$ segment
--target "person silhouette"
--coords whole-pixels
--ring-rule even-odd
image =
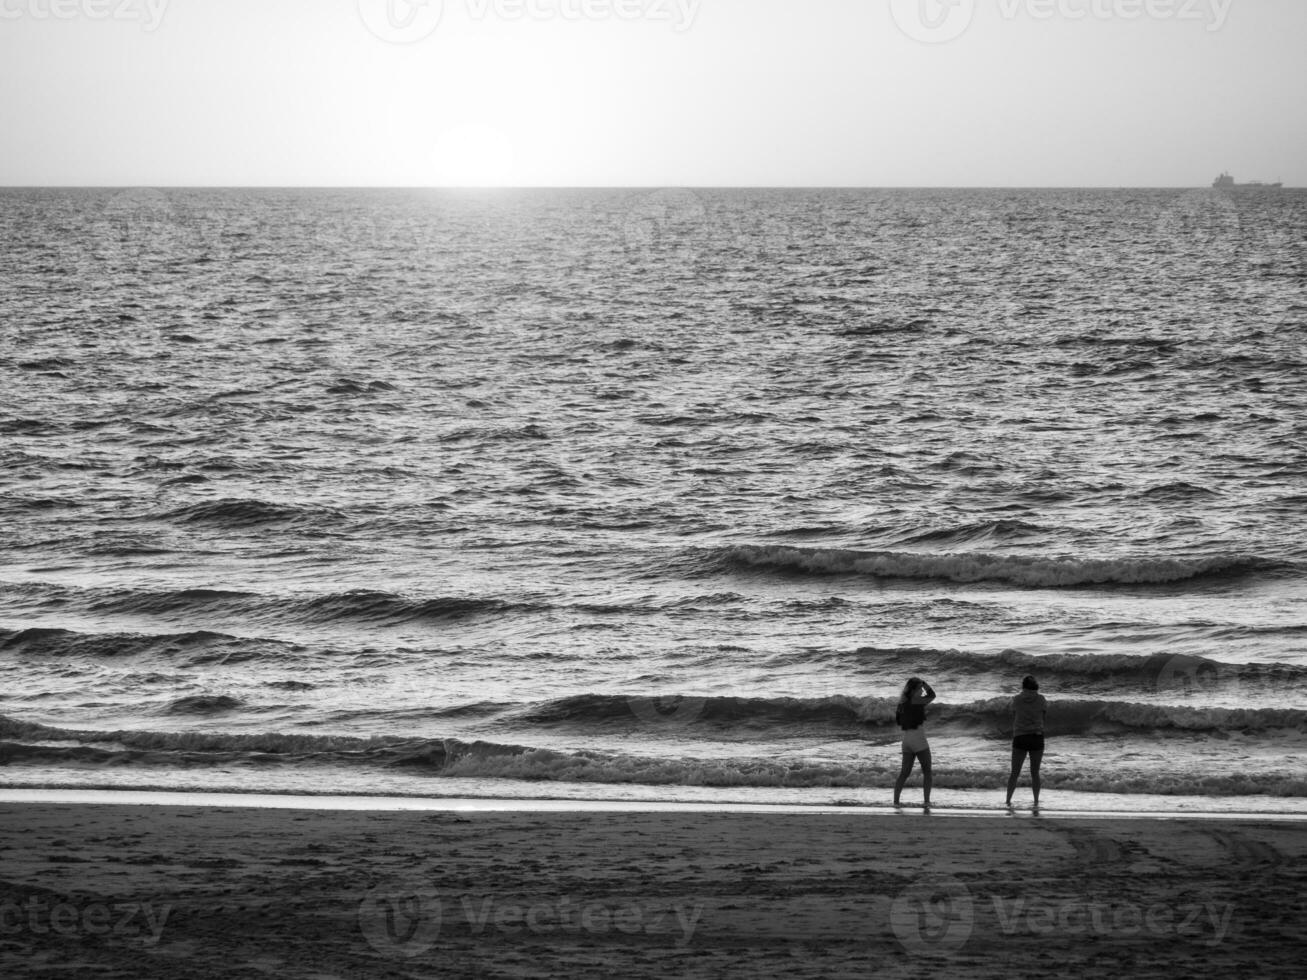
[[[1034,809],[1038,809],[1041,789],[1040,767],[1045,747],[1044,724],[1047,711],[1047,701],[1044,696],[1038,693],[1039,686],[1033,675],[1027,675],[1022,679],[1022,691],[1012,699],[1013,727],[1011,770],[1006,793],[1006,805],[1011,808],[1012,800],[1025,760],[1029,756]]]
[[[929,684],[914,676],[907,681],[901,694],[896,711],[896,722],[902,730],[902,758],[901,769],[893,790],[893,806],[900,806],[900,795],[916,761],[920,762],[923,775],[924,808],[929,808],[932,784],[932,765],[931,752],[924,730],[925,706],[936,699],[936,694]]]

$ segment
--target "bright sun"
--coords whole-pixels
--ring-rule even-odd
[[[437,186],[497,186],[509,184],[513,176],[514,153],[512,142],[504,132],[492,126],[476,123],[456,126],[442,132],[432,152],[433,184]]]

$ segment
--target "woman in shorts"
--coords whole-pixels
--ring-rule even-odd
[[[1013,796],[1027,755],[1030,759],[1031,782],[1035,809],[1039,807],[1040,787],[1040,766],[1044,749],[1044,724],[1047,707],[1047,700],[1038,693],[1038,683],[1032,675],[1026,675],[1022,681],[1022,690],[1011,702],[1013,717],[1013,731],[1011,772],[1007,787],[1006,804],[1011,809]]]
[[[920,760],[923,778],[924,807],[929,808],[932,783],[931,753],[924,729],[925,706],[937,698],[929,684],[916,677],[910,677],[901,694],[896,711],[896,722],[902,730],[902,766],[893,790],[893,806],[899,806],[901,792],[912,771],[915,760]]]

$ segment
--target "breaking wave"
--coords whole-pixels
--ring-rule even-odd
[[[883,787],[897,760],[876,756],[850,763],[829,759],[723,758],[664,758],[590,750],[571,750],[453,739],[365,738],[317,735],[170,733],[142,731],[97,732],[73,731],[17,722],[0,715],[0,764],[88,767],[225,767],[311,766],[350,767],[400,767],[409,774],[465,778],[594,783],[722,787],[834,788]],[[1049,774],[1045,787],[1102,792],[1144,792],[1168,794],[1307,796],[1307,780],[1293,773],[1270,780],[1237,775],[1173,774],[1163,781],[1156,775],[1127,772]],[[936,769],[935,787],[993,788],[1000,774],[997,770],[951,770],[942,765]]]

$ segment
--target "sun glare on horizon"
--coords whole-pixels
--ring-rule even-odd
[[[488,187],[503,186],[513,183],[516,155],[512,139],[502,129],[483,123],[469,123],[445,129],[438,137],[431,153],[430,186],[461,187]]]

